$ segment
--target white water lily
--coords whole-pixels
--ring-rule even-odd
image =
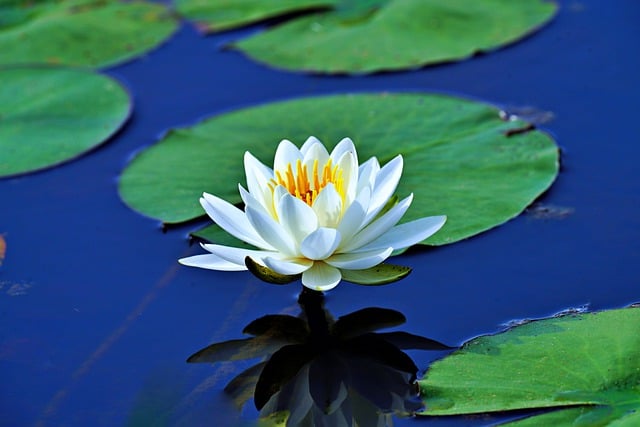
[[[273,170],[266,166],[247,151],[243,157],[248,190],[239,185],[239,191],[245,206],[244,211],[213,195],[204,193],[200,201],[207,214],[222,228],[231,235],[258,248],[254,250],[211,244],[201,245],[210,253],[181,259],[180,264],[216,270],[231,271],[246,270],[245,258],[249,257],[257,263],[283,275],[302,275],[302,285],[315,290],[324,291],[334,288],[342,278],[341,270],[364,270],[382,263],[393,251],[406,248],[427,238],[440,229],[446,220],[446,216],[434,216],[396,225],[412,202],[412,194],[391,207],[387,206],[397,187],[403,169],[403,160],[400,154],[382,167],[374,156],[359,166],[356,150],[352,141],[348,137],[341,140],[330,154],[318,139],[310,136],[300,149],[288,140],[282,140],[276,151]]]

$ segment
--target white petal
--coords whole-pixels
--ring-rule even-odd
[[[312,267],[302,273],[302,284],[306,287],[318,291],[326,291],[334,288],[340,281],[342,276],[339,270],[323,262],[315,262]]]
[[[352,152],[346,152],[343,156],[339,158],[337,163],[342,172],[345,195],[345,205],[350,205],[356,196],[358,181],[358,168],[356,155]]]
[[[290,256],[296,256],[300,254],[296,247],[295,241],[291,235],[276,220],[260,211],[247,206],[246,211],[249,221],[255,230],[259,233],[261,237],[278,251]]]
[[[267,212],[266,207],[257,199],[240,184],[238,184],[238,190],[242,200],[245,206],[251,206],[256,209],[263,210],[261,211]]]
[[[302,162],[307,168],[307,172],[309,177],[311,181],[313,180],[312,175],[314,162],[316,159],[321,173],[322,169],[329,159],[329,154],[324,146],[320,143],[316,143],[309,146],[303,156]]]
[[[377,158],[373,157],[364,163],[359,166],[358,179],[357,192],[359,193],[363,188],[367,187],[372,189],[375,183],[375,178],[379,172],[380,168]]]
[[[302,273],[307,270],[313,265],[313,261],[303,258],[289,259],[283,260],[270,257],[267,257],[262,260],[268,268],[280,274],[289,275],[294,275]]]
[[[279,185],[275,187],[273,194],[273,201],[274,205],[284,196],[288,194],[290,194],[287,189],[283,186]]]
[[[319,140],[314,136],[309,136],[305,142],[300,149],[300,151],[303,157],[305,157],[310,147],[315,144],[319,144],[322,145],[321,141]]]
[[[367,222],[373,219],[385,205],[394,193],[396,189],[402,173],[403,165],[403,160],[400,154],[382,167],[376,176],[374,187],[372,191],[372,198],[365,222]]]
[[[403,249],[418,243],[429,237],[439,230],[444,224],[446,220],[446,216],[432,216],[401,224],[394,227],[389,230],[377,239],[362,247],[357,251],[365,251],[388,247],[393,247],[394,250]]]
[[[360,270],[370,268],[381,263],[390,256],[393,251],[392,246],[385,249],[380,249],[363,252],[339,254],[334,255],[325,260],[326,263],[337,268],[351,270]]]
[[[314,212],[320,226],[323,227],[327,227],[336,228],[342,213],[342,199],[340,195],[336,190],[333,183],[329,183],[322,189],[311,207]]]
[[[244,165],[248,191],[262,204],[266,207],[271,196],[271,191],[268,184],[274,177],[274,171],[263,164],[256,158],[252,154],[247,151],[244,156]]]
[[[349,152],[353,153],[353,155],[356,161],[356,166],[358,162],[357,159],[357,154],[355,146],[350,138],[346,137],[341,140],[333,149],[330,156],[335,165],[339,161],[345,153]]]
[[[349,241],[344,243],[339,252],[351,252],[358,249],[376,239],[385,233],[399,221],[409,207],[412,201],[413,196],[412,194],[401,201],[384,214],[368,225],[352,237]]]
[[[204,193],[200,201],[207,214],[222,228],[227,232],[235,237],[252,245],[269,250],[273,249],[273,246],[265,241],[257,232],[251,224],[244,212],[233,205],[211,194]]]
[[[256,199],[253,195],[246,190],[240,185],[238,185],[241,198],[245,205],[245,212],[247,205],[257,210],[261,211],[277,220],[278,216],[275,208],[274,197],[271,193],[269,195],[268,200],[264,201],[266,205]],[[269,188],[269,194],[272,191]]]
[[[243,262],[241,265],[230,262],[213,254],[203,254],[179,259],[179,263],[183,265],[221,271],[242,271],[247,269]]]
[[[293,256],[299,255],[293,238],[275,219],[259,210],[254,209],[250,206],[246,206],[246,215],[250,223],[263,239],[269,243],[272,247],[286,255]]]
[[[247,256],[257,260],[267,257],[278,257],[283,256],[276,252],[256,250],[232,247],[213,244],[202,244],[201,246],[214,255],[231,263],[239,265],[245,265],[245,259]]]
[[[327,258],[333,253],[340,243],[341,237],[337,229],[320,227],[303,240],[300,247],[301,253],[306,257],[313,260],[321,260]]]
[[[358,196],[356,200],[346,209],[337,227],[337,229],[342,237],[342,241],[346,243],[351,239],[354,234],[360,230],[366,213],[366,206],[368,206],[370,194],[370,190],[366,187]]]
[[[318,220],[316,215],[311,207],[301,200],[287,193],[280,198],[277,207],[277,213],[280,223],[294,239],[298,247],[303,239],[318,228]]]
[[[293,168],[295,168],[297,160],[302,160],[302,156],[299,149],[291,142],[285,139],[281,141],[277,148],[275,155],[274,162],[274,171],[278,171],[282,173],[287,170],[287,167],[290,163]]]

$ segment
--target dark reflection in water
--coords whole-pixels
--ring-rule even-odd
[[[254,337],[212,344],[189,357],[189,363],[206,363],[262,357],[261,362],[247,369],[231,380],[224,390],[242,407],[252,396],[261,418],[286,419],[286,426],[389,426],[392,415],[408,416],[423,407],[415,380],[418,369],[412,360],[403,350],[411,349],[448,351],[451,347],[431,339],[404,332],[374,332],[380,329],[403,324],[406,320],[402,313],[388,309],[371,307],[359,310],[334,320],[324,306],[324,294],[304,288],[297,299],[302,311],[299,317],[284,315],[268,315],[252,321],[243,332]]]

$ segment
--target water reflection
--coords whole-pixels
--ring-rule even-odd
[[[225,390],[241,408],[252,397],[262,419],[286,420],[286,426],[391,426],[391,415],[405,416],[410,415],[422,407],[415,381],[418,369],[413,361],[403,350],[411,349],[428,350],[447,350],[451,348],[437,341],[405,332],[374,332],[380,329],[403,324],[406,320],[403,314],[394,310],[372,307],[359,310],[334,320],[324,306],[324,294],[304,288],[297,300],[302,311],[298,317],[286,315],[268,315],[252,321],[243,331],[253,337],[212,344],[189,357],[189,363],[206,363],[262,357],[263,361],[247,369],[231,380]]]

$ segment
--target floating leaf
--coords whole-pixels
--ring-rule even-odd
[[[142,1],[98,0],[72,0],[62,1],[46,0],[34,1],[6,0],[0,3],[0,64],[21,65],[39,63],[102,67],[116,64],[138,56],[153,48],[172,34],[177,27],[177,23],[165,6]]]
[[[324,8],[335,5],[341,0],[232,0],[217,0],[213,2],[209,0],[175,0],[176,9],[182,16],[195,22],[198,29],[204,32],[215,32],[234,28],[281,15]]]
[[[558,407],[559,411],[535,416],[513,424],[518,425],[555,425],[559,426],[582,425],[633,425],[639,421],[640,402],[640,308],[623,309],[554,318],[528,323],[497,335],[480,337],[465,344],[462,349],[433,364],[420,384],[427,408],[424,415],[446,415],[479,413],[510,410],[550,408]]]
[[[12,68],[0,70],[0,163],[0,177],[8,176],[43,169],[72,159],[104,142],[120,128],[130,114],[130,101],[127,93],[114,79],[85,70],[61,68]]]
[[[241,1],[237,7],[225,2],[206,2],[202,0],[180,0],[179,7],[187,17],[197,20],[200,28],[213,31],[251,23],[270,16],[296,12],[311,6],[334,6],[316,13],[293,15],[290,21],[273,27],[236,43],[235,47],[257,60],[279,68],[331,73],[357,73],[414,68],[429,64],[464,59],[477,53],[492,50],[521,39],[536,30],[551,19],[557,10],[557,4],[542,0],[485,0],[481,1],[459,0],[343,0],[308,2],[300,2],[277,0]]]
[[[250,108],[214,117],[195,126],[169,132],[162,141],[141,153],[128,166],[121,177],[119,191],[126,204],[142,213],[169,223],[186,221],[204,214],[198,200],[205,190],[233,203],[241,203],[236,184],[245,182],[242,158],[245,151],[250,151],[266,164],[271,165],[277,144],[285,137],[300,145],[309,135],[317,135],[328,147],[348,135],[355,141],[361,161],[376,155],[384,164],[400,153],[404,156],[404,172],[397,192],[402,196],[414,192],[413,204],[405,216],[404,221],[432,215],[447,214],[447,222],[441,230],[425,242],[431,244],[451,243],[489,229],[514,217],[551,185],[558,171],[558,149],[547,134],[534,130],[507,137],[506,132],[528,126],[524,122],[500,120],[497,108],[480,103],[439,95],[399,94],[358,94],[299,99]]]

